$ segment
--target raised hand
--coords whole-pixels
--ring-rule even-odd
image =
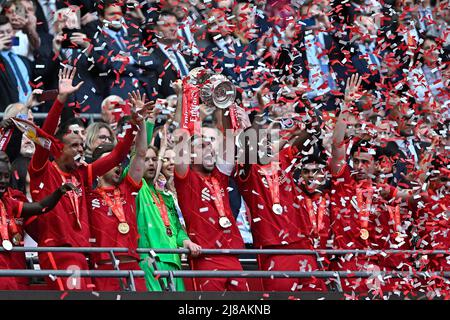
[[[183,85],[182,80],[178,80],[174,82],[173,81],[172,85],[171,85],[177,95],[178,95],[182,94],[183,90]]]
[[[33,90],[27,101],[25,105],[28,109],[30,109],[43,103],[45,102],[43,101],[39,102],[38,100],[37,102],[37,96],[41,95],[43,91],[42,89],[37,89]]]
[[[0,127],[1,129],[5,129],[14,127],[15,124],[14,123],[12,119],[13,118],[7,118],[9,119],[5,119],[0,122]]]
[[[237,120],[238,118],[239,123],[239,127],[243,130],[252,126],[249,116],[245,109],[242,107],[237,105],[236,108]]]
[[[6,50],[10,48],[11,46],[11,37],[9,36],[0,36],[0,51]]]
[[[361,96],[360,87],[362,79],[362,77],[358,74],[354,74],[349,78],[347,79],[345,92],[344,101],[347,106],[350,102],[351,102],[360,98]]]
[[[69,182],[64,184],[58,189],[64,194],[65,194],[70,191],[75,191],[78,189],[71,183]]]
[[[132,117],[132,121],[136,124],[140,124],[145,119],[145,115],[152,111],[154,107],[154,102],[151,101],[145,102],[146,98],[146,94],[145,93],[141,96],[140,92],[136,90],[128,94],[130,102],[132,103],[132,109],[131,107]]]
[[[58,98],[61,102],[65,102],[66,99],[67,101],[68,96],[73,93],[80,89],[81,86],[83,85],[84,81],[81,81],[78,85],[74,86],[73,85],[72,83],[76,73],[76,67],[73,67],[71,70],[67,65],[64,69],[60,69],[58,77],[59,77],[59,93]]]
[[[201,246],[195,243],[190,240],[184,240],[183,243],[184,248],[189,249],[190,253],[190,254],[192,257],[196,257],[200,255],[201,253]]]

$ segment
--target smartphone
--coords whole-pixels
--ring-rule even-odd
[[[52,90],[48,90],[41,92],[43,93],[37,96],[37,100],[38,102],[47,101],[52,101],[56,99],[59,93],[60,92],[56,89]]]
[[[26,8],[24,6],[18,5],[16,4],[15,12],[17,16],[18,15],[24,18],[28,17],[27,16]]]
[[[62,33],[63,31],[64,39],[61,44],[61,48],[76,48],[77,46],[77,45],[71,42],[70,39],[74,32],[75,33],[81,33],[81,30],[79,29],[75,29],[63,28]]]
[[[19,46],[20,42],[19,37],[14,36],[14,37],[11,38],[12,44],[12,46]]]

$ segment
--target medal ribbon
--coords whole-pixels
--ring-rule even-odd
[[[79,225],[80,229],[82,228],[79,218],[80,217],[79,208],[79,203],[78,199],[79,197],[75,190],[71,190],[65,193],[68,195],[71,203],[74,210],[78,225]],[[53,164],[55,168],[58,172],[64,184],[67,183],[67,179],[65,178],[64,174],[57,165],[53,162]],[[72,176],[72,178],[76,181],[71,181],[78,185],[78,182],[76,178]]]
[[[8,226],[6,214],[7,214],[5,207],[2,201],[0,199],[0,210],[1,216],[0,227],[0,231],[2,239],[3,240],[9,240]]]
[[[368,195],[365,202],[364,200],[363,202],[363,193],[364,189],[358,187],[357,189],[356,187],[357,198],[357,202],[359,210],[359,218],[362,230],[363,229],[367,229],[368,227],[369,218],[370,210],[372,203],[373,190],[370,188],[368,191]]]
[[[219,184],[216,178],[212,177],[205,177],[204,181],[211,193],[211,195],[213,199],[217,210],[218,210],[220,217],[226,217],[224,204],[221,195]],[[208,181],[208,180],[208,179],[212,181]]]
[[[237,113],[237,106],[234,104],[232,104],[229,108],[229,114],[230,118],[231,126],[233,130],[237,130],[240,129],[240,124],[238,120]]]
[[[161,194],[157,193],[158,197],[152,192],[150,192],[152,197],[160,212],[161,216],[161,217],[166,228],[170,228],[170,220],[169,220],[167,208]]]
[[[271,173],[264,169],[263,170],[269,189],[270,190],[273,204],[280,204],[279,189],[279,181],[278,172],[279,168],[278,163],[272,162],[271,163]],[[276,182],[278,183],[273,183]]]
[[[394,230],[395,232],[399,232],[399,227],[401,222],[400,219],[400,207],[401,206],[397,205],[393,208],[393,207],[388,205],[388,211],[390,216],[390,220],[393,221],[394,221]]]
[[[323,230],[323,218],[326,207],[326,199],[325,197],[321,197],[319,203],[317,213],[316,215],[316,210],[314,210],[314,206],[311,199],[312,198],[306,197],[306,203],[310,221],[312,223],[313,227],[313,231],[318,235],[321,230],[322,228]]]
[[[116,216],[120,223],[126,223],[125,215],[122,203],[121,195],[120,190],[119,188],[115,188],[114,191],[114,204],[112,200],[109,196],[108,196],[104,189],[100,188],[97,189],[97,190],[113,213]]]

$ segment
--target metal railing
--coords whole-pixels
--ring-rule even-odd
[[[150,261],[154,269],[153,275],[157,278],[163,290],[168,291],[175,291],[174,278],[227,278],[231,277],[240,278],[285,278],[289,277],[302,278],[312,277],[334,279],[336,287],[328,289],[343,292],[340,278],[367,278],[375,275],[395,278],[412,277],[435,277],[450,278],[450,272],[446,271],[439,272],[407,271],[335,271],[326,270],[308,271],[239,271],[177,270],[173,271],[159,270],[156,262],[157,254],[189,254],[189,249],[138,248],[135,252],[144,254],[146,253],[155,258]],[[134,277],[145,277],[145,272],[140,270],[120,270],[117,262],[116,253],[129,253],[129,248],[103,247],[14,247],[11,252],[61,252],[94,253],[109,253],[113,265],[115,270],[22,270],[18,269],[10,270],[0,270],[0,277],[45,277],[49,276],[62,277],[88,277],[127,278],[128,288],[121,283],[122,289],[128,291],[136,291]],[[357,255],[371,256],[381,254],[402,254],[415,256],[420,255],[450,255],[450,250],[346,250],[320,249],[316,250],[290,249],[201,249],[202,255],[240,255],[244,254],[285,255],[315,255],[320,268],[324,269],[319,258],[324,255]],[[0,252],[7,252],[4,248],[0,247]],[[167,285],[163,282],[163,278],[167,280]]]
[[[79,114],[79,117],[86,118],[87,118],[92,121],[101,119],[101,114],[99,113],[83,113]],[[35,119],[42,120],[47,118],[48,114],[48,113],[33,112],[33,118]],[[4,114],[2,111],[0,114],[0,119],[3,119]]]

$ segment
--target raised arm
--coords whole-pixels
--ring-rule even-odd
[[[331,161],[330,166],[331,173],[335,175],[339,173],[342,167],[346,160],[345,152],[346,148],[344,139],[347,129],[347,118],[350,111],[350,104],[358,95],[358,91],[361,84],[362,78],[357,74],[353,74],[350,79],[347,79],[344,102],[340,113],[335,126],[333,135],[332,146],[332,157]]]
[[[25,219],[25,220],[32,216],[44,214],[52,210],[58,203],[63,195],[65,195],[69,191],[77,189],[72,183],[66,183],[60,187],[51,194],[38,202],[28,203],[23,203],[22,215]]]
[[[144,122],[142,117],[135,120],[139,129],[136,139],[135,149],[136,151],[134,156],[130,164],[130,168],[128,174],[135,182],[140,182],[143,178],[145,163],[145,158],[147,150],[147,134],[146,125]],[[151,101],[145,104],[146,95],[141,96],[139,91],[135,91],[128,95],[134,108],[133,114],[134,114],[151,106],[152,105]]]
[[[104,157],[102,157],[91,164],[92,168],[92,174],[91,178],[94,179],[105,174],[116,166],[120,165],[127,155],[131,147],[137,128],[134,124],[130,124],[126,130],[125,137],[119,141],[111,153]],[[90,184],[93,181],[89,181]]]
[[[46,118],[42,127],[42,130],[51,135],[55,134],[64,105],[70,95],[78,90],[84,82],[80,82],[76,87],[72,85],[73,80],[76,73],[76,67],[70,69],[67,65],[64,69],[59,71],[59,82],[58,87],[59,93]],[[36,145],[36,151],[32,158],[30,166],[37,171],[43,167],[48,159],[50,154],[49,150]]]
[[[182,110],[183,100],[183,85],[181,80],[177,80],[173,85],[174,90],[177,95],[177,104],[175,113],[174,120],[178,125],[178,129],[174,131],[175,141],[175,146],[174,150],[179,158],[175,165],[175,174],[181,177],[184,177],[188,171],[190,163],[190,145],[189,141],[190,137],[188,130],[181,129]],[[187,156],[179,153],[185,151],[189,152]]]

